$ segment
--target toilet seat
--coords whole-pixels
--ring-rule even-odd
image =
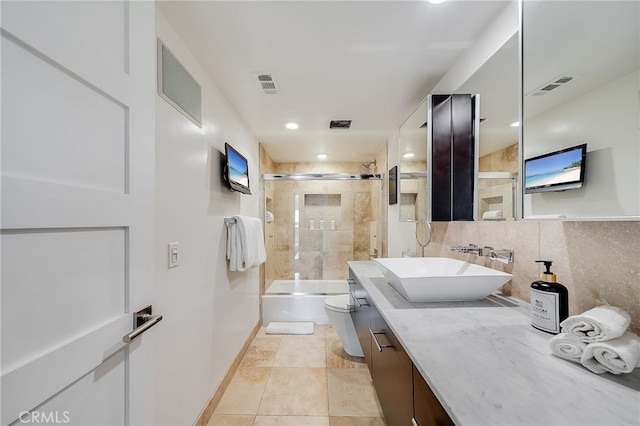
[[[349,294],[339,294],[341,295],[330,296],[325,299],[325,307],[329,310],[336,312],[345,313],[350,313],[349,304]]]

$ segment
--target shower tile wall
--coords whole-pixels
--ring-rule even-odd
[[[265,273],[267,285],[275,279],[294,279],[294,273],[299,273],[300,279],[346,279],[348,275],[347,260],[369,260],[372,227],[371,222],[377,222],[379,207],[375,208],[373,203],[381,198],[372,196],[372,191],[380,192],[380,181],[266,181],[267,209],[273,213],[275,221],[266,225],[267,239],[267,264]],[[296,256],[295,225],[295,215],[296,195],[298,196],[298,218],[299,242],[298,253]]]
[[[261,205],[263,215],[268,211],[274,214],[274,222],[265,222],[265,244],[267,251],[267,262],[261,266],[261,294],[276,279],[293,279],[296,271],[307,277],[330,279],[346,279],[348,274],[347,260],[367,260],[375,248],[379,254],[383,254],[384,230],[386,226],[386,209],[382,210],[383,191],[383,181],[317,181],[313,182],[275,181],[262,181],[263,194],[265,202]],[[325,231],[304,232],[305,226],[300,227],[300,244],[309,253],[300,252],[300,260],[295,260],[294,218],[293,195],[297,191],[302,211],[304,202],[304,194],[340,194],[340,213],[336,213],[336,230],[331,230],[330,217],[325,224]],[[282,173],[363,173],[362,163],[337,163],[325,162],[303,163],[277,163],[273,161],[262,145],[260,145],[260,175]],[[387,170],[387,153],[385,144],[376,155],[377,166],[371,167],[374,173]],[[347,248],[347,241],[351,241],[351,247]],[[308,228],[308,221],[301,221]],[[317,186],[307,187],[309,183]]]
[[[480,179],[478,183],[478,217],[481,218],[484,212],[495,210],[502,210],[504,219],[513,219],[514,204],[512,185],[511,179]],[[479,172],[507,172],[518,173],[519,166],[518,159],[518,145],[517,143],[479,158]]]
[[[515,143],[495,152],[485,155],[479,158],[479,172],[507,172],[518,173],[519,169],[519,147],[517,143]]]

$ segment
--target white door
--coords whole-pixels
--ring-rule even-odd
[[[150,381],[153,329],[127,345],[122,337],[133,329],[133,312],[151,303],[153,268],[152,237],[154,162],[155,31],[153,2],[108,0],[103,2],[91,1],[2,1],[1,8],[1,162],[2,166],[1,223],[1,424],[41,424],[112,425],[153,423],[153,387]]]

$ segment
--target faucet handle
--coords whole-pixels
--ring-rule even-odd
[[[502,263],[508,264],[514,262],[514,250],[510,249],[506,249],[496,250],[490,249],[490,259],[498,261]]]

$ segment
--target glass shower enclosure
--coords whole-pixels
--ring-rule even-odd
[[[265,229],[267,257],[265,268],[265,288],[269,287],[274,280],[346,280],[348,276],[348,260],[368,260],[381,251],[381,232],[382,180],[379,174],[264,174],[266,219]]]

